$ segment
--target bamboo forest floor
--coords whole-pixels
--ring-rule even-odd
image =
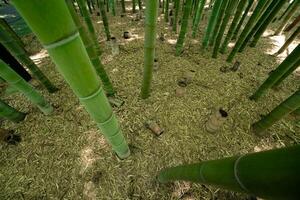
[[[166,26],[161,15],[159,19],[158,36],[162,31],[165,35],[165,42],[157,41],[156,53],[159,63],[159,68],[153,75],[151,96],[146,100],[141,100],[140,95],[143,61],[143,20],[133,21],[134,17],[129,14],[125,17],[110,17],[110,28],[121,44],[119,56],[112,57],[110,47],[101,39],[101,45],[105,47],[102,59],[118,93],[125,103],[121,108],[114,108],[120,121],[123,131],[131,146],[132,154],[129,158],[123,161],[118,160],[96,126],[60,75],[55,69],[54,65],[34,37],[28,35],[24,40],[29,43],[28,49],[34,54],[33,58],[47,75],[60,89],[56,94],[48,94],[43,87],[37,86],[56,109],[52,116],[45,116],[25,98],[17,93],[4,97],[4,99],[19,110],[29,113],[24,121],[18,124],[3,122],[5,128],[12,129],[21,134],[22,142],[15,146],[0,143],[0,199],[101,199],[106,200],[136,199],[153,200],[176,199],[248,199],[245,195],[237,194],[213,187],[182,182],[164,185],[158,184],[155,178],[159,170],[165,167],[240,154],[291,145],[300,142],[300,129],[290,116],[285,118],[270,128],[266,137],[259,138],[250,131],[250,125],[260,119],[260,115],[267,113],[296,90],[300,80],[293,74],[276,91],[272,90],[257,102],[250,101],[248,98],[281,61],[268,53],[281,47],[275,42],[276,37],[263,37],[256,48],[249,48],[235,58],[242,64],[237,72],[224,73],[219,70],[223,66],[233,66],[225,61],[227,55],[219,54],[218,59],[211,59],[211,51],[201,51],[200,46],[203,32],[198,33],[197,40],[192,40],[189,32],[183,54],[179,57],[175,57],[175,44],[177,36]],[[220,131],[214,134],[205,131],[204,126],[211,112],[221,107],[229,113],[228,119]],[[177,87],[177,81],[187,70],[196,70],[194,81],[187,86],[183,97],[177,97],[174,92]],[[145,120],[156,118],[165,131],[161,136],[157,137],[144,127]],[[105,38],[99,17],[95,17],[95,26],[101,30],[100,39]],[[127,41],[122,38],[123,31],[130,31],[133,37]],[[39,85],[34,80],[33,85]]]

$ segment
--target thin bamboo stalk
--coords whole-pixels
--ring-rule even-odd
[[[132,0],[132,12],[135,13],[136,13],[136,0]]]
[[[205,184],[212,185],[226,189],[250,194],[267,199],[297,199],[299,196],[300,173],[299,175],[300,162],[299,158],[300,150],[300,145],[295,145],[295,146],[284,148],[260,152],[225,158],[217,160],[204,161],[200,163],[177,166],[168,168],[161,171],[158,176],[158,180],[163,183],[179,180],[190,181]]]
[[[298,44],[298,45],[288,57],[276,68],[264,82],[250,98],[252,100],[256,100],[265,94],[265,92],[275,84],[289,69],[293,67],[295,63],[299,60],[300,56],[300,44]]]
[[[300,90],[298,90],[291,96],[274,109],[267,115],[262,118],[261,120],[257,122],[252,125],[252,129],[256,135],[262,135],[266,134],[266,130],[278,121],[289,114],[296,110],[300,107]]]
[[[110,80],[108,75],[105,70],[98,55],[97,54],[95,47],[93,44],[93,42],[89,36],[88,32],[80,19],[73,8],[71,4],[71,0],[66,0],[67,5],[74,22],[78,30],[82,40],[85,46],[90,59],[97,73],[101,79],[105,91],[108,96],[113,96],[115,93],[115,91]],[[101,0],[99,1],[100,5],[104,5],[100,3],[103,1]]]
[[[13,0],[12,2],[18,11],[19,12],[47,50],[50,56],[55,63],[59,71],[64,77],[72,89],[91,116],[96,122],[104,136],[111,145],[113,149],[121,159],[130,156],[130,151],[124,137],[120,126],[105,95],[101,86],[100,81],[91,62],[71,16],[64,1],[50,0],[45,1],[33,0],[26,2],[22,0]],[[50,8],[52,12],[47,12]]]
[[[19,75],[13,70],[4,62],[0,59],[0,76],[4,79],[12,86],[21,92],[25,96],[35,105],[46,115],[48,115],[52,113],[53,109],[53,107],[47,102],[43,96],[39,93],[28,83]]]
[[[115,5],[115,0],[108,0],[109,5],[111,12],[112,10],[112,15],[115,16],[116,16]]]
[[[122,13],[126,13],[126,11],[125,0],[121,0],[122,12]]]
[[[17,123],[24,120],[24,119],[26,115],[25,113],[18,111],[14,108],[10,106],[2,100],[0,98],[0,117],[4,118],[13,122]]]
[[[111,37],[109,26],[107,15],[105,10],[105,6],[103,0],[99,0],[99,7],[101,8],[99,8],[101,15],[104,27],[105,32],[107,39],[107,41],[109,41]]]
[[[288,32],[294,28],[300,21],[300,14],[299,14],[290,25],[287,26],[287,28],[285,28],[284,32]]]
[[[198,31],[200,22],[202,17],[203,10],[206,2],[206,0],[199,0],[199,2],[196,10],[195,19],[193,24],[192,33],[192,37],[195,38]]]
[[[165,7],[165,15],[164,16],[165,22],[168,22],[169,20],[168,16],[169,18],[169,0],[166,0]]]
[[[6,21],[5,19],[0,18],[0,27],[9,33],[14,39],[21,47],[24,47],[25,45],[22,40],[17,34],[10,26]]]
[[[249,20],[245,26],[245,27],[240,35],[238,40],[227,58],[227,62],[232,62],[236,54],[240,48],[248,34],[250,32],[260,15],[263,11],[266,4],[270,2],[267,0],[260,0]]]
[[[300,25],[293,33],[286,41],[283,45],[276,53],[276,55],[278,55],[285,51],[287,48],[294,40],[300,33]]]
[[[180,0],[174,0],[175,6],[175,13],[173,27],[173,31],[177,32],[178,19],[180,7]]]
[[[285,72],[283,76],[277,81],[276,81],[272,87],[273,88],[277,88],[281,83],[283,81],[291,74],[300,66],[300,59],[290,68],[289,68],[287,72]]]
[[[294,4],[295,4],[296,0],[291,0],[293,1],[288,1],[289,4],[285,11],[282,13],[278,19],[276,19],[277,20],[280,21],[283,17],[287,16],[286,15],[290,10]],[[275,19],[274,19],[273,23],[275,21]]]
[[[18,44],[8,33],[1,28],[0,29],[0,41],[3,45],[18,61],[26,66],[31,72],[34,77],[47,89],[49,93],[53,93],[58,90],[43,73],[30,58],[27,53],[25,49]]]
[[[186,2],[182,19],[181,28],[176,45],[176,51],[175,55],[178,56],[182,53],[183,45],[187,31],[188,27],[189,15],[191,10],[192,0],[186,0]]]
[[[148,98],[150,94],[150,90],[152,77],[152,73],[153,69],[155,54],[156,30],[156,23],[158,12],[158,0],[148,0],[146,1],[145,22],[145,33],[144,54],[144,66],[143,79],[141,91],[141,97],[144,99]]]

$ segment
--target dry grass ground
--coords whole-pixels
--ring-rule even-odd
[[[257,102],[250,101],[248,98],[276,66],[280,63],[275,57],[267,54],[269,50],[279,49],[270,37],[262,38],[256,48],[247,48],[245,52],[235,58],[242,64],[237,72],[222,73],[219,69],[223,66],[232,66],[225,61],[227,55],[219,55],[218,59],[211,59],[211,50],[201,51],[200,44],[204,28],[203,24],[196,40],[192,40],[189,32],[186,42],[184,53],[179,57],[175,57],[174,41],[178,37],[165,24],[160,16],[158,33],[163,32],[165,36],[165,42],[157,41],[156,53],[159,63],[159,69],[153,75],[151,98],[142,101],[140,95],[143,61],[143,20],[134,21],[134,16],[128,15],[124,18],[110,16],[110,26],[112,34],[120,41],[120,55],[112,58],[110,48],[102,39],[105,38],[99,17],[94,16],[96,29],[100,30],[99,38],[104,49],[102,59],[120,97],[126,102],[123,107],[114,109],[119,119],[126,137],[131,146],[132,154],[129,158],[123,161],[118,160],[96,126],[62,78],[55,69],[54,65],[36,41],[28,38],[30,51],[37,53],[34,58],[41,68],[60,89],[56,94],[48,94],[44,88],[37,87],[56,109],[52,116],[45,116],[18,93],[3,98],[19,110],[29,113],[24,121],[18,124],[6,122],[2,125],[6,128],[13,129],[22,135],[23,140],[17,147],[0,143],[0,199],[99,199],[103,200],[140,199],[150,200],[177,199],[246,199],[246,196],[224,191],[215,187],[178,182],[166,185],[159,185],[155,178],[159,170],[165,167],[240,154],[267,149],[292,145],[300,142],[299,128],[291,118],[285,118],[270,128],[266,137],[258,139],[250,130],[250,125],[260,119],[260,114],[266,114],[296,90],[300,81],[293,75],[286,80],[276,92],[272,90]],[[211,112],[220,107],[228,111],[229,117],[219,133],[211,134],[205,131],[204,125]],[[194,80],[187,88],[184,97],[176,97],[174,92],[177,87],[177,81],[183,73],[191,69],[197,71]],[[166,131],[158,138],[144,127],[144,122],[155,117]],[[129,31],[133,34],[131,40],[122,39],[123,31]]]

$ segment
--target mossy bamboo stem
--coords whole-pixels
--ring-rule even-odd
[[[0,59],[0,76],[4,79],[12,86],[21,92],[35,105],[46,115],[51,114],[53,110],[53,107],[45,100],[43,96],[39,93],[28,83],[19,75],[13,70],[4,62]]]
[[[3,45],[20,63],[25,65],[31,72],[34,77],[49,91],[47,92],[53,93],[58,90],[43,73],[30,58],[28,54],[25,49],[18,44],[8,33],[1,28],[0,29],[0,41]]]
[[[189,15],[191,10],[192,0],[186,0],[184,11],[182,19],[181,28],[176,45],[176,56],[179,56],[182,52],[184,42],[188,27]]]
[[[262,118],[261,120],[257,122],[252,125],[252,129],[256,135],[262,135],[266,134],[266,130],[278,121],[289,114],[296,110],[300,107],[300,90],[298,90],[291,96],[274,109],[267,115]]]
[[[266,4],[270,2],[267,0],[260,0],[257,5],[250,18],[238,39],[238,40],[227,58],[227,62],[232,62],[236,54],[240,48],[248,34],[250,32],[258,18],[259,18]]]
[[[238,21],[242,15],[243,12],[246,6],[248,1],[244,0],[242,1],[240,1],[237,7],[236,12],[233,19],[228,31],[228,32],[220,49],[220,52],[224,54],[227,50],[228,45],[238,24]]]
[[[262,198],[271,199],[297,199],[299,195],[299,191],[300,177],[299,173],[300,163],[299,157],[300,151],[300,145],[290,147],[272,150],[225,158],[224,159],[205,161],[195,164],[191,164],[168,168],[161,171],[158,176],[158,180],[163,183],[178,180],[190,181],[205,184],[214,185],[222,188],[254,195]]]
[[[250,98],[250,99],[255,100],[257,100],[283,76],[289,69],[293,67],[295,63],[299,60],[300,56],[300,44],[298,44],[298,45],[293,51],[270,75],[264,82]]]
[[[4,118],[13,122],[17,123],[25,119],[26,114],[16,110],[16,109],[10,106],[2,100],[0,98],[0,117]]]
[[[93,44],[93,42],[89,36],[88,32],[80,19],[73,8],[71,4],[71,0],[66,0],[67,5],[69,9],[71,15],[78,30],[82,40],[86,48],[87,52],[94,67],[95,68],[97,73],[101,79],[105,91],[108,96],[112,96],[115,94],[115,90],[114,90],[111,82],[108,75],[107,74],[96,51],[95,47]]]
[[[158,10],[158,0],[146,0],[145,23],[145,32],[144,53],[144,66],[143,79],[141,91],[141,97],[144,99],[148,98],[150,94],[150,90],[152,77],[152,73],[153,69],[155,54],[156,30],[156,25]]]
[[[120,158],[125,158],[129,156],[130,151],[123,135],[119,124],[105,95],[101,86],[100,81],[92,64],[89,58],[86,50],[66,5],[64,1],[50,0],[45,1],[33,0],[26,2],[22,0],[13,0],[12,2],[19,12],[47,50],[50,56],[55,63],[59,71],[64,77],[72,89],[91,116],[95,120],[101,131],[114,150]],[[52,12],[47,12],[51,9]]]
[[[249,12],[253,5],[255,1],[253,0],[248,0],[248,4],[243,14],[241,19],[240,19],[236,28],[234,31],[232,38],[234,40],[236,39],[241,28],[245,20],[248,15]]]
[[[225,11],[225,15],[221,25],[218,33],[217,36],[214,47],[213,52],[212,58],[217,58],[218,52],[219,52],[219,48],[221,44],[222,38],[225,33],[224,34],[227,25],[229,21],[231,16],[235,9],[238,2],[238,0],[230,0],[228,5]]]
[[[293,33],[286,41],[283,45],[278,51],[276,54],[280,54],[286,50],[287,48],[294,40],[300,33],[300,25]]]
[[[202,48],[205,49],[207,48],[209,43],[210,39],[211,38],[213,33],[212,32],[215,26],[218,16],[219,11],[221,7],[222,1],[223,0],[215,0],[211,14],[203,39],[202,44]]]
[[[202,17],[203,10],[206,2],[206,0],[200,0],[200,2],[199,2],[196,10],[195,19],[193,24],[192,33],[192,37],[195,38],[198,31],[200,22]]]

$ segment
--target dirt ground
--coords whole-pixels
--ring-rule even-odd
[[[211,49],[205,51],[201,50],[201,41],[206,23],[202,22],[199,33],[195,40],[188,33],[183,54],[179,57],[175,56],[175,45],[177,36],[165,23],[160,14],[157,34],[165,33],[165,42],[157,40],[156,53],[160,67],[153,75],[151,95],[147,100],[140,99],[140,90],[142,78],[144,24],[143,20],[135,21],[135,17],[128,13],[126,17],[113,17],[109,15],[111,33],[120,41],[120,55],[112,57],[110,46],[106,43],[102,23],[99,17],[94,16],[95,26],[99,33],[99,39],[104,50],[102,60],[113,82],[118,94],[126,103],[120,108],[114,108],[133,153],[128,159],[122,161],[117,158],[94,123],[81,105],[38,42],[31,36],[24,38],[35,61],[60,90],[54,94],[49,94],[34,81],[33,83],[51,103],[55,108],[55,112],[50,116],[45,116],[24,97],[18,93],[3,97],[11,105],[28,114],[25,120],[17,124],[5,121],[3,127],[15,130],[22,136],[22,142],[17,146],[0,143],[0,199],[99,199],[104,200],[143,199],[147,200],[182,199],[188,200],[201,199],[250,199],[246,196],[226,191],[215,187],[179,182],[163,185],[155,181],[159,170],[165,167],[186,163],[192,163],[204,160],[221,158],[234,155],[297,144],[300,140],[300,128],[291,117],[284,118],[269,129],[266,137],[259,138],[250,131],[250,125],[260,119],[261,115],[266,114],[295,91],[299,85],[300,79],[292,74],[276,91],[271,90],[257,102],[250,101],[248,98],[266,78],[271,70],[275,69],[282,59],[270,55],[280,48],[279,40],[285,37],[263,37],[256,48],[248,48],[242,53],[237,55],[235,60],[239,61],[241,65],[237,72],[222,73],[220,67],[233,65],[226,62],[226,55],[219,54],[217,59],[211,59]],[[212,112],[220,108],[225,109],[230,115],[221,130],[214,134],[208,133],[203,126]],[[178,87],[177,82],[187,70],[196,70],[194,81],[185,88],[184,97],[177,97],[174,91]],[[165,131],[161,136],[157,137],[144,127],[144,123],[151,118],[157,119]],[[128,40],[122,38],[123,31],[129,31],[133,37]]]

